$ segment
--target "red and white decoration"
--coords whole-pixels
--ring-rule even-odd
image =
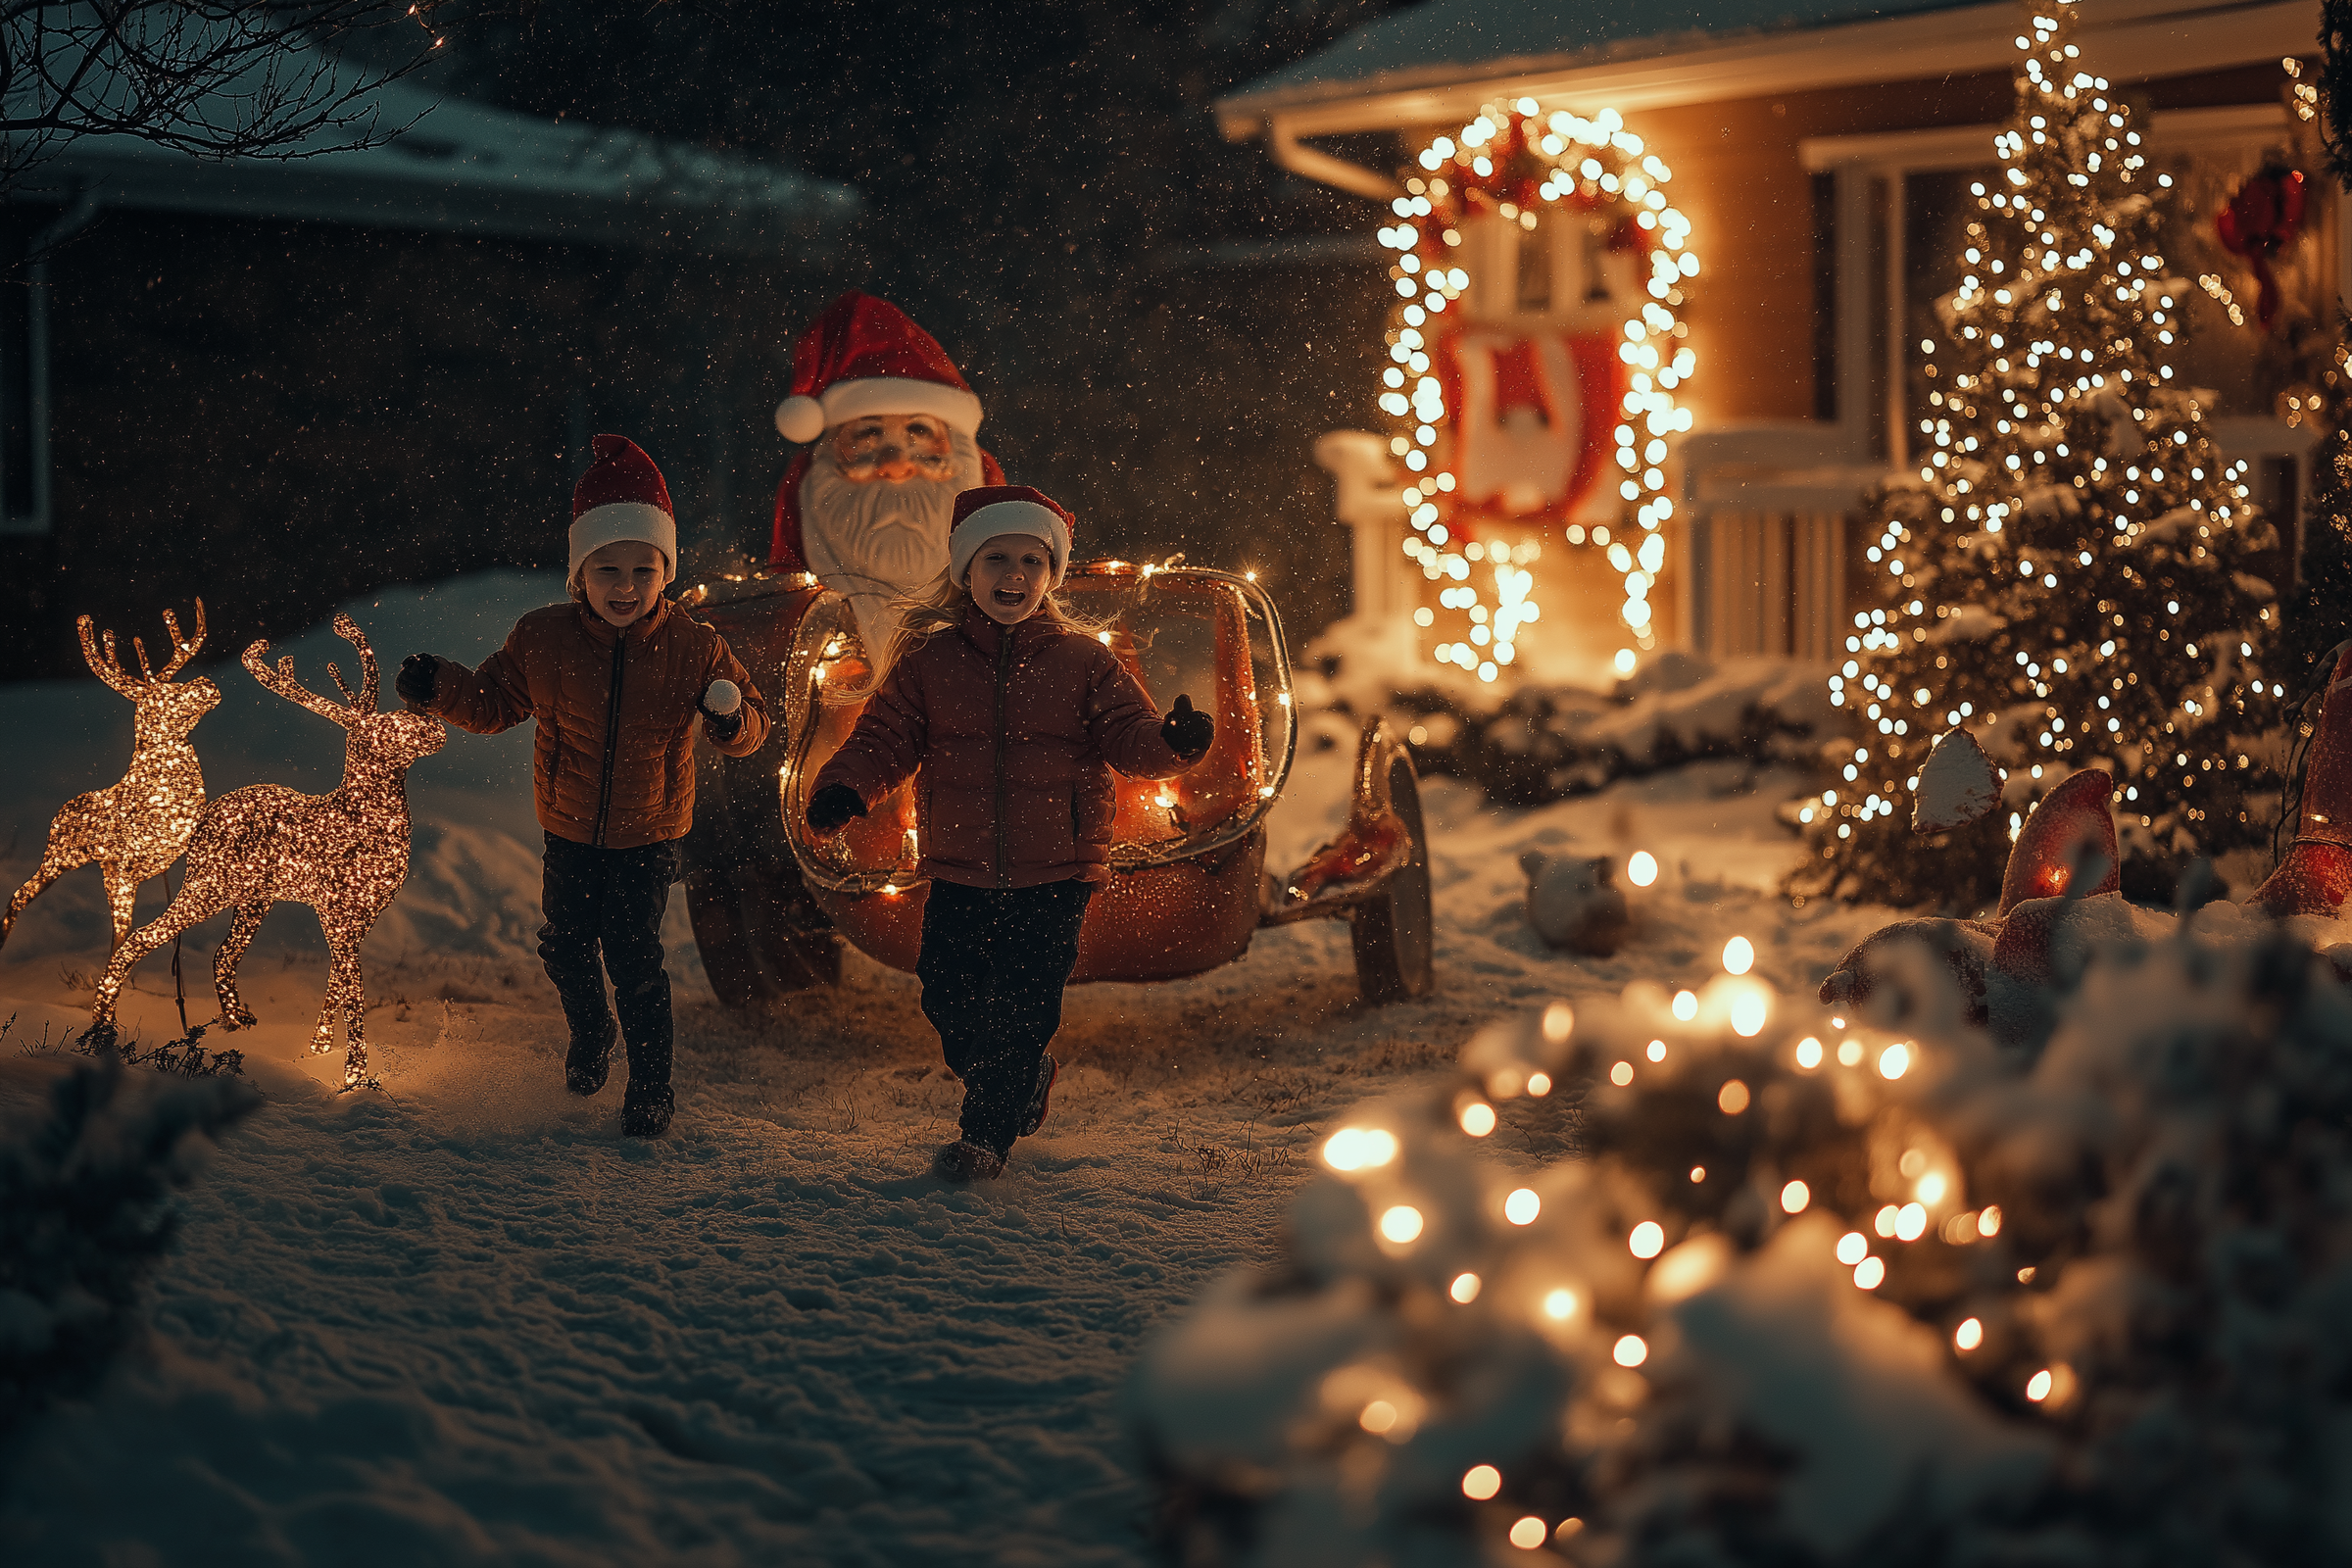
[[[1599,335],[1468,328],[1439,338],[1437,361],[1446,408],[1453,410],[1454,515],[1486,514],[1514,521],[1557,524],[1614,518],[1622,505],[1613,488],[1597,484],[1608,466],[1610,439],[1630,381],[1613,340]]]
[[[1667,201],[1672,170],[1608,108],[1590,119],[1526,99],[1488,107],[1452,136],[1439,136],[1420,152],[1377,237],[1397,256],[1390,276],[1398,300],[1389,325],[1380,408],[1397,422],[1387,446],[1408,474],[1401,497],[1412,530],[1403,552],[1440,589],[1439,607],[1465,614],[1462,640],[1438,642],[1433,655],[1492,682],[1516,660],[1510,630],[1541,615],[1526,565],[1542,546],[1494,538],[1500,524],[1558,526],[1567,546],[1597,546],[1624,582],[1620,621],[1640,648],[1653,645],[1655,616],[1649,597],[1665,562],[1665,523],[1675,514],[1669,440],[1693,426],[1681,397],[1697,364],[1679,311],[1699,269],[1688,219]],[[1474,221],[1606,237],[1599,264],[1623,318],[1590,336],[1520,320],[1462,320],[1481,248],[1464,244]],[[1616,666],[1629,672],[1637,655],[1622,649]],[[1437,623],[1427,605],[1414,613],[1419,626]]]
[[[855,289],[841,295],[794,343],[792,393],[775,410],[777,430],[792,442],[814,443],[828,428],[862,415],[932,415],[964,439],[974,436],[983,417],[982,406],[939,342],[893,304]],[[812,448],[805,446],[789,464],[776,492],[769,565],[778,571],[827,573],[823,549],[811,558],[804,487],[812,467]],[[965,476],[965,484],[1003,485],[1006,477],[994,456],[980,449],[978,473]],[[892,593],[914,584],[891,581]]]
[[[891,303],[853,289],[834,302],[795,346],[792,394],[779,405],[775,416],[778,432],[794,443],[811,443],[827,428],[866,414],[933,415],[966,435],[975,435],[983,417],[983,408],[938,342]]]

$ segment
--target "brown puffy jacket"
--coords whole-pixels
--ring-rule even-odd
[[[1095,639],[1037,618],[1004,628],[974,607],[956,631],[938,633],[905,655],[866,707],[852,734],[812,782],[810,796],[835,783],[850,785],[871,808],[917,769],[917,825],[924,876],[973,887],[1008,888],[1103,877],[1116,803],[1110,769],[1138,777],[1171,777],[1191,765],[1167,746],[1152,702],[1110,652]]]
[[[476,671],[443,659],[436,667],[432,710],[460,728],[482,734],[498,733],[531,717],[537,721],[532,776],[538,820],[549,833],[578,843],[622,850],[681,838],[691,827],[695,789],[693,731],[703,691],[720,677],[742,688],[744,720],[731,740],[711,742],[726,756],[747,756],[760,745],[768,729],[764,704],[721,636],[662,600],[643,618],[620,630],[576,602],[545,607],[518,619],[504,646]]]

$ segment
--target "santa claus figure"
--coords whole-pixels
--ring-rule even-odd
[[[931,581],[946,569],[955,497],[965,489],[1004,483],[1001,467],[975,442],[983,408],[938,343],[895,306],[855,290],[835,301],[795,345],[791,395],[776,410],[777,428],[788,440],[811,444],[791,464],[778,490],[770,566],[809,572],[851,601],[865,647],[878,656],[898,623],[891,601]]]

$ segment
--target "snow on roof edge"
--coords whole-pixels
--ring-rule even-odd
[[[376,92],[377,124],[398,129],[382,146],[333,148],[291,158],[208,159],[122,135],[82,137],[40,163],[18,187],[19,198],[90,192],[106,205],[146,210],[441,230],[631,247],[826,259],[865,203],[857,188],[763,160],[620,128],[548,120],[435,93],[396,80]]]
[[[1422,4],[1367,24],[1294,64],[1255,79],[1212,102],[1214,114],[1236,116],[1357,96],[1450,84],[1469,79],[1668,56],[1735,38],[1827,29],[1850,24],[1971,8],[1984,0],[1683,0],[1689,25],[1674,26],[1664,7],[1617,10],[1528,0],[1507,8],[1487,0],[1425,0]],[[1492,31],[1505,38],[1495,52],[1464,48],[1466,38]],[[1581,23],[1593,29],[1571,44],[1566,29]],[[1530,37],[1531,28],[1551,31],[1549,40]]]

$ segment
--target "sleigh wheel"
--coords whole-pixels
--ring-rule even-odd
[[[791,994],[839,983],[841,942],[807,889],[780,836],[775,806],[776,749],[772,743],[749,760],[723,759],[706,747],[698,749],[697,816],[684,845],[684,878],[690,921],[710,986],[723,1004],[738,1009],[766,1006]]]
[[[1411,860],[1389,877],[1376,895],[1355,906],[1350,917],[1353,956],[1361,993],[1368,1003],[1383,1004],[1424,996],[1433,984],[1434,921],[1425,829],[1415,771],[1408,754],[1400,746],[1393,751],[1387,764],[1391,806],[1409,827],[1412,846]]]
[[[785,995],[839,983],[841,940],[829,929],[810,929],[807,922],[817,913],[790,867],[772,868],[768,877],[738,879],[716,871],[691,870],[686,879],[688,910],[699,953],[714,992],[723,1004],[738,1009],[763,1005]],[[788,880],[789,888],[777,889],[765,884]]]

